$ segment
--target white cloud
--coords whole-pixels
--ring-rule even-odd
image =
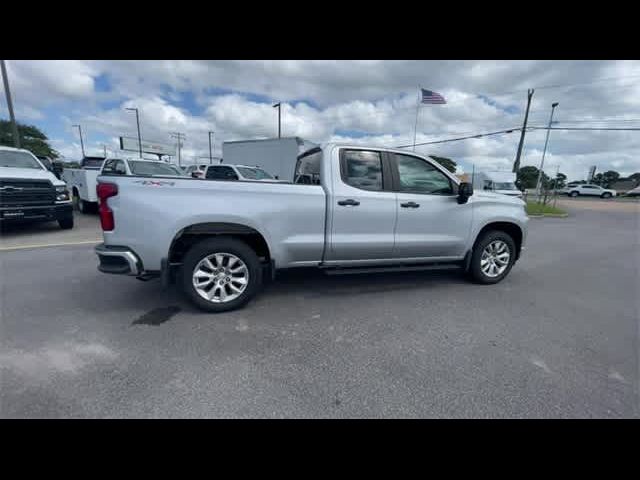
[[[186,133],[184,156],[187,160],[208,156],[208,131],[215,131],[215,148],[219,154],[223,140],[268,137],[277,135],[277,112],[270,104],[251,100],[282,101],[283,135],[296,135],[317,142],[332,139],[393,146],[412,143],[418,85],[433,89],[447,97],[447,105],[427,105],[420,108],[417,143],[520,126],[528,87],[536,87],[529,124],[540,126],[547,124],[551,102],[560,101],[555,117],[561,125],[590,126],[594,120],[613,119],[637,120],[640,103],[640,62],[636,61],[275,61],[9,61],[17,112],[25,118],[43,122],[41,110],[53,104],[60,113],[56,120],[68,135],[57,136],[56,148],[74,157],[80,150],[71,123],[81,123],[88,139],[98,133],[107,136],[114,148],[119,135],[136,136],[135,116],[123,108],[140,108],[142,133],[145,139],[170,143],[169,131]],[[592,163],[601,171],[614,167],[626,175],[640,169],[638,132],[602,132],[552,131],[545,164],[557,165],[572,178],[582,178]],[[511,168],[520,132],[505,135],[418,147],[418,151],[451,157],[468,166],[475,164],[477,168]],[[523,164],[539,164],[545,132],[540,130],[527,133]],[[104,73],[112,87],[112,92],[96,92],[96,78]],[[201,113],[194,114],[181,101],[183,94],[190,93]],[[119,100],[117,106],[101,109],[98,101]],[[338,132],[364,132],[367,136],[338,135]],[[640,122],[627,121],[615,125],[640,126]],[[87,142],[88,148],[101,148],[101,144]]]

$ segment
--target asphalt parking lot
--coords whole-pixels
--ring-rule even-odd
[[[98,417],[103,418],[144,417],[318,417],[603,418],[640,417],[639,313],[640,309],[640,210],[609,201],[607,210],[569,199],[562,201],[570,217],[531,219],[526,254],[503,283],[493,286],[473,285],[454,273],[408,273],[329,277],[312,270],[283,274],[243,310],[217,315],[205,314],[192,307],[175,290],[163,291],[158,281],[145,282],[98,273],[91,243],[38,248],[21,246],[68,243],[56,225],[7,232],[0,247],[1,314],[0,347],[0,418]],[[96,217],[78,217],[73,242],[93,242],[99,235]]]

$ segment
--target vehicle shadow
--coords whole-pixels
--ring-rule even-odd
[[[469,283],[460,270],[393,272],[367,273],[343,275],[328,275],[320,270],[311,268],[279,271],[274,281],[267,282],[264,289],[264,294],[269,295],[273,294],[280,295],[303,293],[307,296],[330,296],[367,294],[414,289],[419,289],[432,285],[445,283],[450,284],[464,284]]]

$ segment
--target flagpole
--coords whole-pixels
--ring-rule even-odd
[[[415,152],[416,141],[417,129],[418,117],[421,98],[421,93],[420,88],[422,87],[419,87],[419,92],[417,105],[416,110],[416,115],[414,129],[413,150]]]

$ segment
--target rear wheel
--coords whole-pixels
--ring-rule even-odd
[[[511,236],[502,231],[489,231],[482,236],[475,245],[472,255],[469,272],[473,280],[482,284],[492,284],[500,282],[510,271],[515,261],[516,255],[516,246]]]
[[[257,293],[262,282],[262,272],[259,259],[255,251],[242,241],[237,239],[220,237],[205,240],[193,246],[185,255],[182,271],[182,284],[184,292],[192,302],[202,310],[213,312],[221,312],[233,310],[242,307]]]
[[[89,213],[89,202],[85,202],[79,195],[79,194],[78,190],[74,188],[73,191],[73,204],[77,210],[81,213],[85,214]]]

